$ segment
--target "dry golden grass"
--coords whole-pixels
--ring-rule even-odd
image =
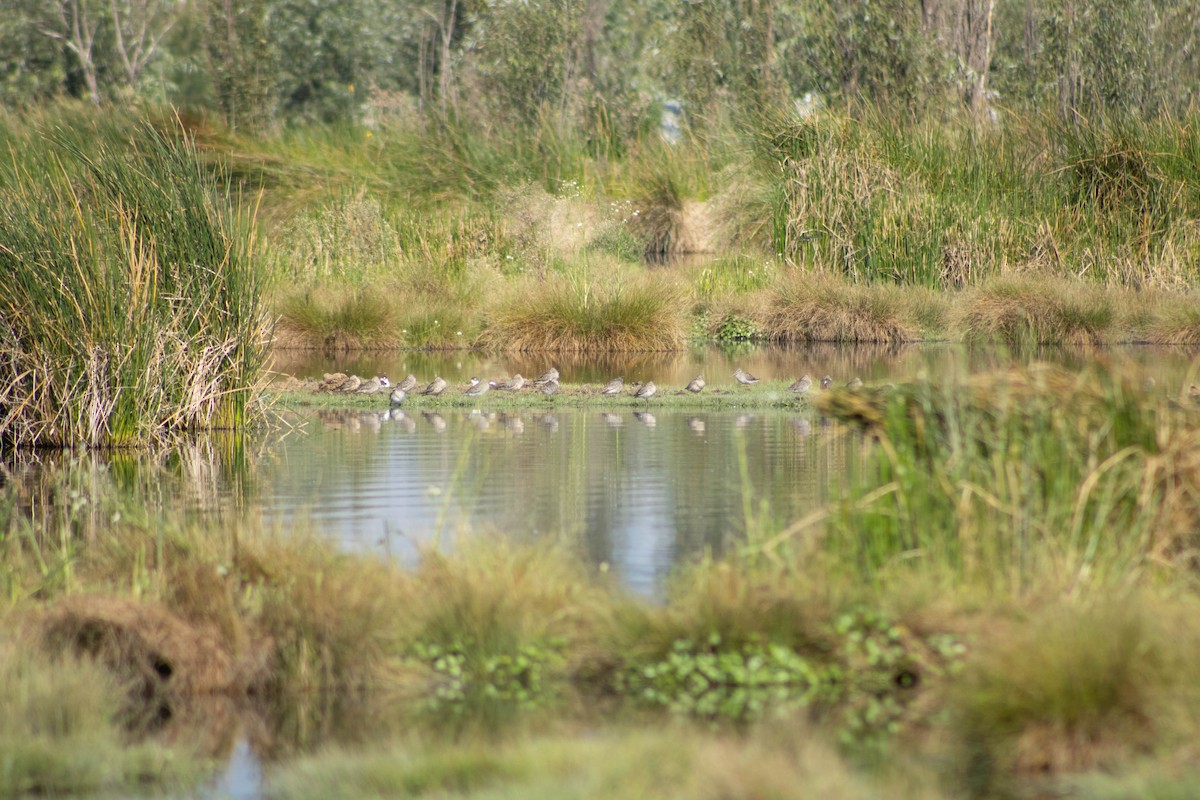
[[[1150,594],[1131,597],[1111,597],[1083,603],[1059,602],[1037,609],[1037,618],[994,630],[969,662],[964,679],[950,696],[950,712],[977,791],[993,790],[1016,775],[1041,775],[1120,767],[1153,750],[1161,752],[1188,746],[1196,725],[1200,685],[1191,666],[1200,654],[1200,630],[1196,624],[1194,601],[1157,603]]]
[[[557,276],[540,283],[527,283],[515,288],[505,299],[498,302],[480,338],[485,347],[512,351],[589,352],[657,351],[678,349],[684,342],[684,305],[674,286],[657,281],[649,276],[634,279],[599,282],[586,277]]]
[[[799,342],[837,341],[842,342],[905,342],[922,338],[910,296],[929,293],[916,287],[899,288],[894,286],[853,284],[826,275],[795,273],[782,280],[780,285],[770,293],[762,312],[761,327],[767,338],[774,341]]]
[[[983,341],[1014,345],[1058,344],[1089,345],[1101,344],[1109,340],[1116,318],[1114,290],[1106,290],[1080,281],[1049,275],[1022,274],[1000,278],[966,295],[956,308],[956,326],[966,341]]]

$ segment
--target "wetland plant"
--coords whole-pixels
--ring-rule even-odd
[[[0,138],[11,151],[0,166],[0,184],[8,201],[0,215],[0,264],[7,278],[0,287],[0,362],[2,366],[0,442],[6,447],[132,446],[149,444],[187,430],[242,427],[255,416],[267,333],[261,281],[248,219],[233,212],[185,135],[144,122],[128,124],[103,117],[87,121],[53,118],[35,123],[0,121]]]

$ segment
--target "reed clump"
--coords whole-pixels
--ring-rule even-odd
[[[1133,382],[1094,366],[1079,372],[1038,366],[976,377],[965,387],[917,384],[889,391],[831,392],[818,398],[818,407],[836,417],[864,425],[884,444],[876,459],[877,475],[853,494],[837,524],[829,529],[824,543],[839,564],[852,567],[860,579],[877,580],[895,570],[913,570],[1022,596],[1045,585],[1086,587],[1116,576],[1163,571],[1169,575],[1188,568],[1196,539],[1194,522],[1200,490],[1200,460],[1193,455],[1200,432],[1194,413],[1163,398],[1151,398]]]
[[[497,304],[483,330],[481,341],[484,346],[510,351],[617,352],[679,349],[684,340],[683,309],[673,287],[660,285],[647,279],[607,282],[568,275],[528,287],[531,291],[515,292]]]
[[[186,748],[168,749],[153,743],[129,744],[122,723],[122,687],[113,674],[97,662],[64,654],[50,655],[31,642],[19,640],[7,632],[0,637],[0,704],[6,711],[0,718],[0,794],[5,797],[112,791],[135,785],[184,785],[199,777],[199,766]]]
[[[1067,280],[1044,275],[1021,275],[997,279],[971,292],[958,308],[957,325],[966,341],[988,342],[1013,346],[1049,344],[1094,345],[1108,341],[1117,318],[1112,293],[1077,280]]]
[[[963,754],[968,784],[978,794],[1011,788],[1018,777],[1081,773],[1118,764],[1134,764],[1139,757],[1185,750],[1196,727],[1196,699],[1200,686],[1189,666],[1197,656],[1197,628],[1177,601],[1167,611],[1142,599],[1105,599],[1040,609],[1036,619],[1000,632],[980,647],[948,699],[953,728]]]
[[[787,277],[769,295],[762,313],[762,325],[765,339],[784,342],[819,342],[823,341],[900,343],[920,338],[920,331],[907,299],[914,290],[902,290],[894,286],[850,284],[827,275],[797,273]]]
[[[130,446],[151,443],[187,430],[243,426],[254,418],[265,355],[266,319],[262,303],[262,282],[248,219],[227,211],[188,138],[141,123],[130,124],[103,117],[91,120],[1,120],[0,139],[10,151],[0,167],[0,184],[8,201],[0,218],[0,261],[8,278],[0,289],[0,407],[0,439],[6,447]]]

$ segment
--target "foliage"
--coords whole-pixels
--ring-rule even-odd
[[[43,135],[36,124],[9,119],[0,134],[14,156],[0,167],[0,182],[10,200],[0,217],[0,262],[9,278],[0,290],[0,357],[6,377],[0,395],[8,411],[0,435],[6,446],[137,446],[193,429],[243,426],[257,414],[257,385],[266,356],[261,277],[249,224],[219,200],[190,140],[175,131],[162,132],[147,122],[129,125],[104,116],[83,125],[67,116],[61,121],[77,126]]]

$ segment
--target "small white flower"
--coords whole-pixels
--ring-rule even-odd
[[[462,331],[460,330],[455,334],[458,336],[462,336]]]

